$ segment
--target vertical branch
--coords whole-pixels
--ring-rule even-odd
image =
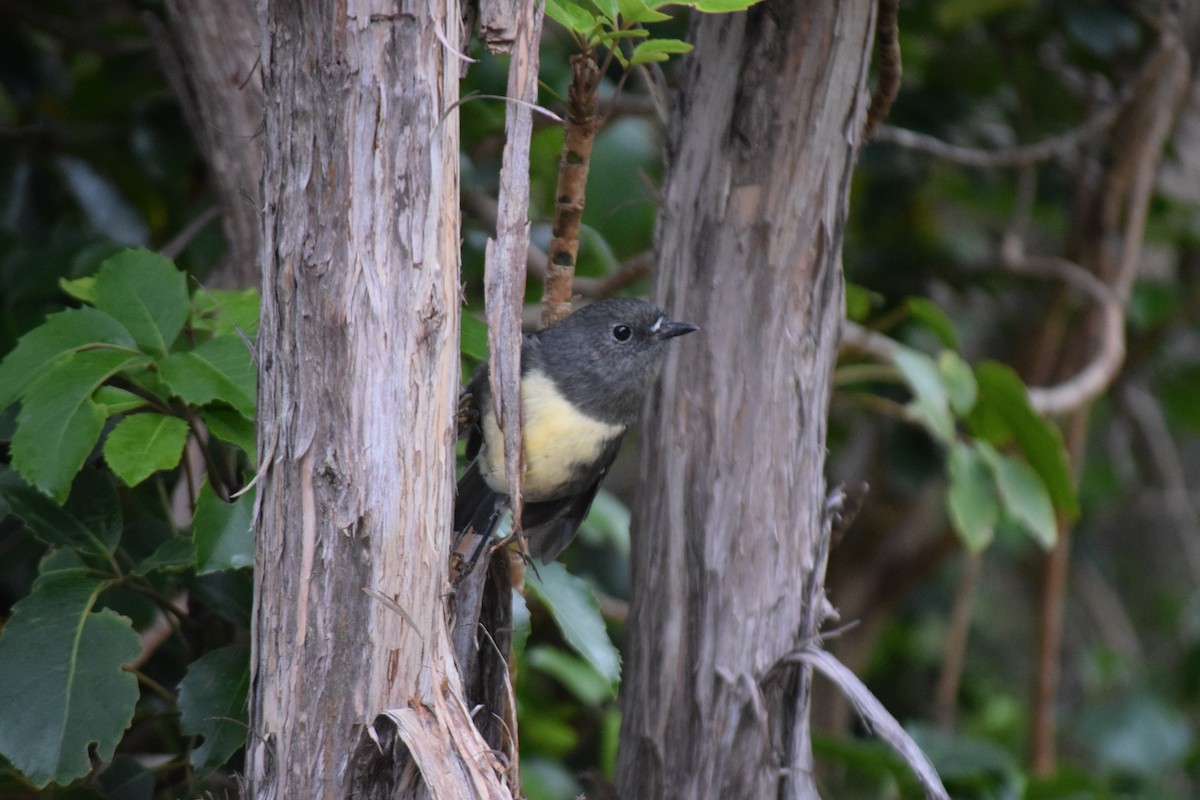
[[[514,524],[519,527],[522,510],[522,482],[524,463],[520,389],[521,328],[529,234],[529,153],[532,130],[531,110],[537,99],[538,48],[543,18],[543,4],[516,2],[507,7],[515,20],[508,79],[508,96],[519,101],[506,104],[506,132],[497,209],[497,237],[486,246],[485,293],[488,320],[489,362],[492,401],[504,436],[504,462]],[[511,633],[511,587],[508,566],[503,552],[494,560],[489,552],[466,579],[458,591],[454,632],[455,652],[471,706],[480,708],[474,720],[491,747],[506,753],[508,781],[515,795],[519,794],[517,737],[514,704],[507,675]]]
[[[878,127],[886,117],[899,91],[902,72],[901,54],[898,36],[898,18],[899,0],[879,0],[875,34],[875,41],[879,67],[878,82],[872,96],[864,128],[863,141],[870,140]]]
[[[968,641],[972,611],[982,558],[980,553],[965,552],[963,560],[962,571],[959,579],[943,654],[942,667],[935,693],[935,717],[938,727],[948,733],[953,731],[955,724],[957,700]]]
[[[599,123],[597,113],[600,70],[590,53],[572,56],[572,81],[568,93],[568,108],[563,149],[560,157],[552,240],[543,297],[542,327],[552,324],[571,313],[572,284],[579,245],[579,230],[585,202],[585,193],[591,153]]]

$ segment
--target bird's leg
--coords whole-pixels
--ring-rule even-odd
[[[459,574],[453,583],[453,589],[457,587],[465,578],[473,572],[487,545],[490,535],[480,535],[479,540],[468,561],[460,567]],[[488,531],[492,531],[501,512],[499,508],[492,512],[484,529]],[[463,532],[464,536],[475,531],[473,525],[469,525]]]

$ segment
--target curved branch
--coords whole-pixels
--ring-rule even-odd
[[[952,144],[934,136],[888,125],[880,125],[874,136],[874,140],[929,154],[960,165],[982,168],[1012,167],[1032,164],[1066,156],[1078,149],[1082,144],[1110,127],[1124,108],[1156,71],[1156,61],[1152,56],[1134,78],[1123,87],[1114,102],[1099,109],[1076,128],[1032,144],[998,149],[977,148]]]

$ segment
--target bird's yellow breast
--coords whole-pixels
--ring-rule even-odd
[[[524,428],[525,468],[523,495],[527,501],[553,500],[560,487],[580,468],[598,459],[608,445],[625,431],[625,427],[593,418],[576,409],[557,389],[553,382],[540,372],[532,371],[523,377],[521,387]],[[493,411],[489,408],[485,412],[483,422],[484,445],[486,449],[482,459],[483,476],[493,491],[507,494],[502,437]]]

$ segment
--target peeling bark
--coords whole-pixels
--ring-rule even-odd
[[[399,8],[388,0],[268,0],[263,4],[265,117],[262,238],[263,305],[260,335],[259,454],[251,721],[246,776],[254,798],[436,797],[510,797],[500,764],[471,722],[450,643],[445,604],[454,471],[455,410],[459,384],[458,213],[458,4],[452,0],[425,0]]]

